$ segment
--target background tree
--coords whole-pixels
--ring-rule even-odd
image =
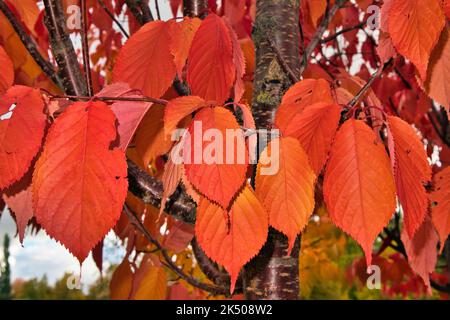
[[[124,299],[225,296],[240,294],[249,299],[298,299],[301,278],[308,281],[306,265],[318,271],[322,261],[310,258],[316,255],[329,262],[332,253],[323,248],[319,253],[316,244],[322,241],[338,251],[342,241],[349,241],[349,252],[356,246],[330,223],[347,233],[364,251],[365,259],[347,262],[339,268],[348,268],[350,281],[366,279],[365,266],[375,262],[389,278],[383,293],[402,293],[408,290],[450,292],[447,275],[450,255],[444,245],[449,233],[449,172],[448,69],[449,54],[448,29],[449,1],[359,0],[291,0],[169,1],[174,18],[163,22],[159,1],[94,1],[50,0],[23,2],[0,0],[2,60],[6,70],[0,80],[2,132],[0,189],[17,222],[20,239],[29,223],[44,228],[49,235],[62,243],[81,263],[91,251],[99,267],[102,262],[102,240],[111,228],[126,245],[127,255],[114,273],[110,282],[111,298]],[[193,132],[193,121],[202,121],[205,128],[238,130],[237,140],[251,146],[256,130],[279,128],[280,135],[258,138],[269,141],[269,147],[257,151],[258,164],[175,164],[171,151],[188,144],[186,136],[172,142],[169,135],[178,127]],[[260,173],[270,154],[278,151],[280,170],[269,177]],[[81,50],[72,43],[70,33],[80,34]],[[398,266],[402,277],[392,271]],[[309,285],[312,292],[320,286]]]
[[[9,251],[10,241],[9,235],[5,234],[3,242],[3,261],[1,265],[0,274],[0,299],[11,299],[11,272],[9,260],[10,255]]]

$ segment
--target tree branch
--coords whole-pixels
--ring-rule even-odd
[[[154,21],[154,19],[149,6],[148,1],[138,0],[136,0],[137,3],[141,10],[144,24],[148,22]],[[158,16],[158,20],[161,20],[159,16],[159,13]]]
[[[141,199],[145,203],[150,204],[158,208],[160,207],[163,194],[163,186],[161,182],[144,171],[131,161],[128,159],[128,169],[129,191]],[[196,203],[184,192],[183,188],[178,187],[176,191],[168,200],[164,210],[169,214],[177,219],[190,224],[195,224],[196,208]]]
[[[81,30],[82,50],[83,58],[83,62],[87,91],[89,96],[93,96],[92,76],[91,72],[90,61],[88,34],[89,27],[88,16],[87,11],[86,0],[81,0],[81,21],[82,25]]]
[[[303,58],[302,63],[300,67],[300,75],[302,75],[307,66],[308,61],[317,46],[320,42],[324,32],[327,30],[329,24],[336,13],[348,0],[336,0],[334,4],[330,9],[326,11],[326,13],[309,44],[305,50],[303,54]],[[328,3],[329,5],[329,0]]]
[[[337,38],[338,36],[351,31],[362,28],[366,23],[366,21],[364,21],[356,25],[349,27],[343,29],[334,33],[334,34],[329,36],[325,38],[320,41],[322,44],[333,40]]]
[[[115,18],[114,14],[110,11],[106,5],[103,0],[98,0],[98,2],[103,9],[112,20],[117,26],[125,36],[127,38],[129,38],[129,34],[128,33],[124,28],[120,22]]]
[[[59,75],[62,79],[62,82],[65,92],[72,95],[86,95],[87,92],[82,73],[79,67],[77,57],[72,43],[67,32],[65,17],[62,7],[61,1],[57,0],[44,0],[45,10],[45,15],[44,22],[48,30],[52,52],[59,67]]]
[[[125,0],[125,2],[127,6],[140,25],[141,25],[145,24],[143,15],[141,13],[137,4],[134,0]]]
[[[390,66],[393,60],[393,58],[391,58],[380,68],[373,74],[372,75],[366,83],[358,92],[352,100],[347,104],[348,108],[351,108],[355,106],[358,102],[366,93],[368,91],[375,80],[382,75],[382,74],[386,69],[386,68]]]
[[[42,56],[34,40],[30,37],[21,24],[14,15],[6,3],[2,0],[0,0],[0,9],[7,19],[19,37],[22,43],[38,65],[47,76],[57,85],[62,88],[63,88],[62,82],[56,73],[53,65]]]
[[[209,292],[215,295],[229,295],[229,289],[225,287],[220,287],[208,284],[201,282],[194,278],[188,275],[173,262],[171,258],[167,252],[157,240],[150,234],[141,221],[125,204],[124,210],[131,222],[145,237],[148,241],[156,246],[160,251],[164,259],[163,264],[170,269],[176,273],[179,277],[187,282],[193,286],[205,291]]]
[[[185,16],[192,17],[196,17],[203,18],[207,15],[208,7],[208,0],[183,0],[183,12]]]

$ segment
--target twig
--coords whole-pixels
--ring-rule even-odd
[[[158,0],[155,0],[155,5],[157,13],[157,16],[158,20],[161,20],[160,10]]]
[[[382,74],[391,63],[392,63],[393,59],[391,57],[383,66],[383,67],[378,69],[378,71],[373,74],[372,75],[366,83],[359,91],[355,96],[347,105],[350,108],[354,107],[358,102],[365,94],[368,91],[375,80],[382,75]]]
[[[336,0],[333,6],[329,10],[326,10],[326,15],[322,20],[314,35],[309,44],[305,50],[303,54],[303,59],[302,63],[300,67],[300,75],[302,75],[307,66],[308,61],[315,49],[319,43],[330,22],[336,13],[348,0]],[[327,0],[327,9],[329,5],[329,0]]]
[[[27,33],[22,26],[13,13],[3,0],[0,0],[0,9],[8,20],[11,25],[19,37],[21,41],[29,53],[33,58],[38,65],[47,76],[56,84],[62,88],[62,82],[55,71],[53,65],[42,56],[35,42]]]
[[[89,96],[93,96],[92,78],[90,64],[89,46],[88,37],[88,31],[89,27],[86,0],[81,0],[81,14],[82,12],[81,23],[82,24],[81,29],[82,51],[83,57],[83,63],[86,81],[87,92]]]
[[[445,134],[441,132],[441,131],[438,126],[433,117],[433,114],[430,112],[427,113],[427,114],[434,129],[436,133],[445,145],[446,144],[449,148],[450,146],[450,142],[448,141],[447,140]],[[439,119],[438,120],[439,122]]]
[[[292,83],[296,83],[300,80],[299,79],[283,58],[281,53],[278,47],[271,37],[269,37],[268,40],[271,47],[277,59],[281,66],[287,74]]]
[[[144,22],[144,18],[139,9],[136,3],[132,0],[125,0],[125,2],[127,6],[140,25],[142,25],[146,22]]]
[[[366,21],[364,21],[356,25],[349,27],[343,29],[334,33],[334,34],[329,36],[325,38],[320,41],[322,43],[326,43],[333,40],[338,37],[338,36],[351,31],[362,28],[366,23]]]
[[[125,36],[127,38],[129,38],[129,34],[128,33],[119,21],[115,18],[114,14],[110,11],[106,5],[103,0],[98,0],[98,2],[103,9],[107,14],[113,21]]]
[[[171,259],[171,258],[167,252],[157,240],[150,234],[141,221],[125,204],[124,210],[131,222],[145,237],[148,241],[156,246],[160,251],[164,259],[163,264],[170,269],[176,273],[179,277],[187,282],[193,286],[205,291],[209,292],[215,295],[229,295],[229,289],[224,287],[219,287],[214,285],[210,285],[199,281],[183,272]]]
[[[150,8],[148,4],[148,0],[147,0],[145,4],[142,0],[137,0],[137,2],[141,10],[144,24],[148,22],[154,21],[153,15],[152,14],[150,10]],[[160,17],[159,20],[161,20]],[[159,18],[159,13],[158,16]]]
[[[45,90],[41,89],[47,93],[51,98],[56,99],[68,99],[75,100],[90,101],[88,100],[97,101],[122,101],[145,102],[150,102],[163,105],[167,105],[168,101],[163,99],[159,99],[148,97],[118,97],[96,96],[87,96],[65,95],[55,95]]]

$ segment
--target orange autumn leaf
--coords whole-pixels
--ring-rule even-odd
[[[282,99],[282,104],[290,104],[295,103],[302,107],[313,104],[317,102],[332,103],[334,102],[331,92],[331,89],[329,84],[326,80],[322,79],[305,79],[298,82],[291,87],[287,91],[284,95]]]
[[[29,222],[33,216],[32,188],[31,187],[32,175],[33,171],[31,168],[20,180],[10,186],[8,189],[4,190],[3,198],[9,209],[13,212],[15,219],[20,242],[23,243],[25,232]]]
[[[153,256],[146,256],[139,267],[136,271],[134,275],[133,282],[133,288],[129,298],[136,300],[162,300],[166,298],[167,284],[167,277],[165,272],[163,268],[159,265],[157,260],[153,261]]]
[[[291,87],[283,96],[281,104],[276,113],[275,124],[281,131],[284,131],[291,121],[294,116],[302,112],[305,106],[311,105],[320,102],[331,104],[333,104],[334,100],[331,93],[331,89],[329,84],[326,80],[320,79],[306,79],[298,82]]]
[[[199,244],[208,257],[224,267],[230,275],[231,279],[230,293],[234,291],[235,284],[241,269],[251,258],[258,254],[265,242],[268,234],[268,217],[267,213],[255,195],[251,187],[247,185],[239,194],[228,212],[210,201],[206,198],[202,198],[197,209],[197,217],[195,229],[195,233]]]
[[[44,112],[44,103],[40,95],[39,90],[21,86],[12,86],[0,99],[0,189],[4,189],[14,182],[19,180],[28,170],[29,166],[41,147],[45,127],[47,122]]]
[[[428,214],[419,228],[412,238],[408,234],[405,229],[404,229],[401,235],[401,239],[404,245],[406,253],[408,257],[408,261],[411,267],[422,279],[427,287],[430,294],[431,294],[430,278],[430,274],[434,271],[437,260],[437,246],[439,238]]]
[[[33,200],[36,219],[49,235],[62,243],[81,263],[88,255],[91,249],[114,227],[120,216],[127,192],[127,166],[124,152],[117,148],[110,150],[110,143],[116,139],[115,116],[104,102],[78,102],[70,106],[59,116],[50,129],[44,145],[43,151],[36,164],[32,184]]]
[[[220,104],[224,102],[230,95],[230,91],[236,77],[236,69],[233,59],[233,45],[228,28],[222,18],[214,14],[210,14],[203,21],[196,33],[192,43],[188,58],[188,62],[187,81],[191,89],[192,95],[197,95],[206,100],[213,100]]]
[[[258,165],[255,183],[257,196],[269,213],[269,222],[271,226],[285,234],[288,238],[289,245],[288,252],[292,249],[297,236],[304,228],[307,224],[315,206],[314,191],[316,176],[310,166],[308,157],[297,140],[290,137],[272,140],[266,149],[261,154]]]
[[[111,300],[128,300],[132,289],[133,275],[128,258],[129,257],[125,257],[121,264],[115,269],[113,274],[109,285],[110,297]]]
[[[234,101],[239,102],[243,95],[245,90],[245,86],[243,77],[246,69],[246,64],[245,57],[240,44],[237,37],[236,33],[230,25],[226,23],[229,33],[232,44],[233,61],[236,71],[234,87]]]
[[[12,85],[14,81],[14,68],[13,64],[11,60],[1,45],[0,47],[0,64],[2,67],[2,71],[0,74],[0,94],[4,94]]]
[[[444,106],[449,113],[450,111],[450,34],[448,28],[445,28],[438,43],[431,54],[430,62],[427,74],[427,77],[424,83],[424,88],[428,95],[438,103]]]
[[[433,49],[437,43],[442,30],[445,25],[445,17],[440,5],[439,0],[429,0],[425,1],[419,0],[392,0],[388,15],[388,30],[394,46],[399,53],[403,55],[415,65],[422,79],[426,79],[427,70],[430,56]]]
[[[178,78],[181,80],[182,78],[182,72],[185,65],[194,36],[200,25],[202,21],[198,18],[193,18],[185,17],[182,21],[178,23],[174,20],[169,20],[169,30],[171,42],[170,43],[170,50],[174,57],[174,62],[176,66]]]
[[[389,159],[384,147],[371,129],[363,121],[350,119],[341,126],[336,135],[335,141],[331,149],[330,158],[325,171],[323,187],[324,193],[324,199],[332,221],[340,228],[351,236],[361,245],[365,253],[367,265],[371,265],[372,244],[379,233],[387,224],[394,213],[396,204],[394,180],[392,176]]]
[[[291,121],[282,131],[282,135],[294,137],[299,141],[309,157],[311,165],[316,175],[319,175],[326,161],[331,146],[332,140],[337,129],[340,118],[341,108],[338,104],[319,103],[304,107],[304,111],[292,117]]]
[[[185,139],[185,143],[183,152],[185,173],[187,178],[192,185],[205,196],[209,199],[217,203],[224,208],[227,208],[232,199],[244,183],[247,169],[248,157],[243,133],[231,112],[221,107],[212,108],[208,107],[200,110],[195,116],[189,129],[190,137]],[[222,139],[215,137],[210,137],[211,142],[202,137],[207,129],[216,129],[219,131],[213,131],[221,134]],[[232,130],[237,134],[232,137],[227,137],[227,129]],[[195,131],[198,131],[202,136],[198,137]],[[231,144],[232,148],[226,146]],[[201,131],[195,128],[200,128],[201,125]]]
[[[204,106],[205,101],[199,97],[195,96],[185,96],[170,100],[167,104],[164,111],[164,127],[165,135],[169,137],[173,134],[173,132],[177,127],[179,122],[185,117],[189,115],[198,109]]]
[[[429,204],[427,194],[424,185],[430,182],[431,178],[431,168],[428,162],[427,155],[423,144],[414,130],[408,123],[399,118],[394,116],[388,117],[389,147],[391,158],[391,162],[395,180],[397,193],[403,210],[405,226],[409,236],[412,237],[423,221],[428,211]]]
[[[166,201],[176,190],[181,180],[182,176],[183,168],[181,163],[175,163],[172,158],[170,154],[169,157],[164,167],[164,171],[161,179],[163,186],[163,192],[160,209],[159,215],[160,217],[165,207]],[[182,144],[180,143],[173,147],[176,148],[181,148]]]
[[[169,151],[173,143],[170,136],[166,136],[164,132],[164,106],[158,105],[153,105],[143,118],[136,132],[135,138],[136,144],[136,151],[143,161],[144,165],[148,166],[151,161],[156,159],[157,157],[166,153]]]
[[[153,21],[146,24],[137,32],[131,36],[120,51],[113,72],[114,82],[125,82],[129,84],[131,88],[141,90],[144,95],[156,98],[161,97],[171,85],[176,74],[176,68],[173,56],[169,48],[170,41],[169,28],[167,22],[157,21]]]
[[[430,195],[431,204],[432,212],[432,220],[435,227],[438,232],[440,238],[441,244],[441,250],[443,249],[445,241],[450,233],[450,167],[446,167],[446,168],[436,174],[433,178],[434,186],[433,190]]]

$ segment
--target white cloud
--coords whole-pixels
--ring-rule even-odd
[[[11,242],[10,251],[11,255],[10,259],[12,279],[23,279],[40,278],[46,274],[49,282],[53,283],[67,272],[71,273],[78,277],[81,271],[81,282],[84,287],[89,284],[93,283],[98,278],[100,274],[91,256],[88,257],[83,264],[81,269],[78,260],[73,256],[60,244],[48,236],[44,231],[40,231],[37,235],[27,235],[22,246],[15,235],[16,231],[15,223],[7,212],[4,212],[0,221],[0,247],[2,247],[3,237],[6,232],[14,237]],[[104,268],[111,264],[120,262],[124,255],[124,249],[117,244],[116,238],[113,233],[109,233],[105,242],[104,259]]]

